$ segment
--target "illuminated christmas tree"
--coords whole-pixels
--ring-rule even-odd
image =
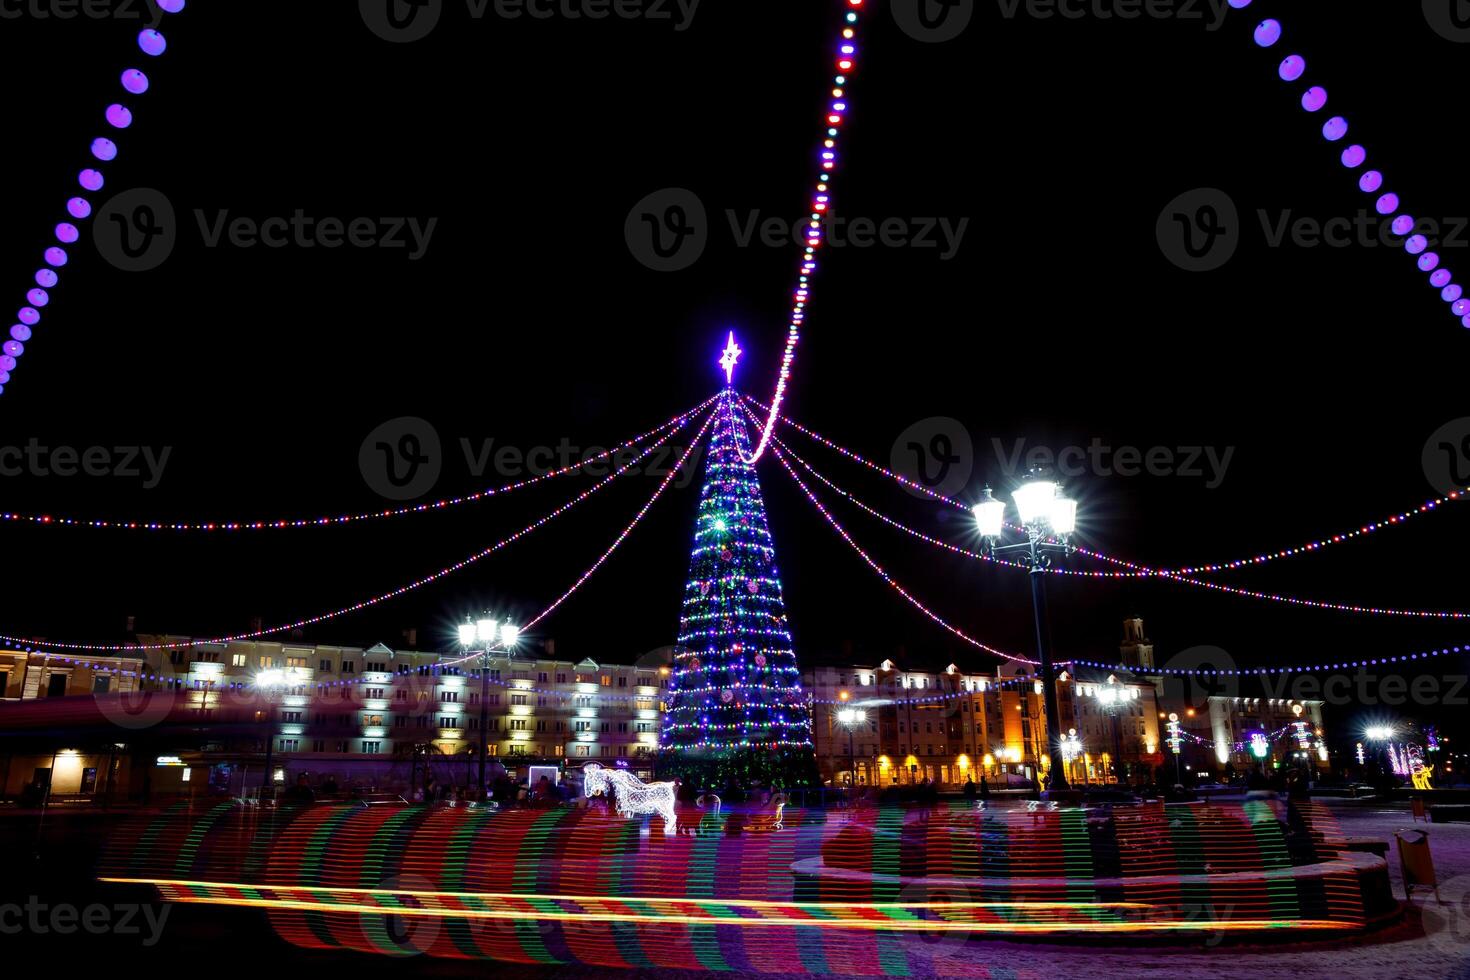
[[[728,382],[717,406],[698,513],[669,698],[661,739],[663,772],[718,789],[728,783],[793,786],[815,779],[809,703],[800,681],[760,485],[753,466],[745,461],[752,449],[737,395],[730,383],[739,350],[732,335],[721,360]]]

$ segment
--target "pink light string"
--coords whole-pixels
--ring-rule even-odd
[[[138,651],[175,649],[253,639],[325,622],[398,597],[447,577],[497,552],[533,532],[588,498],[631,469],[680,430],[675,429],[647,448],[637,457],[541,517],[492,545],[438,571],[375,597],[357,602],[333,611],[294,622],[259,630],[204,639],[146,644],[91,644],[29,639],[0,633],[0,641],[32,647],[89,651]],[[701,437],[713,418],[711,413],[700,430]],[[673,469],[661,487],[679,470]],[[576,584],[581,584],[589,576],[585,575]],[[691,448],[699,443],[697,439],[692,441]],[[532,624],[544,617],[543,612]]]
[[[896,580],[859,545],[855,541],[802,480],[787,460],[778,446],[773,446],[774,455],[802,492],[834,530],[883,581],[928,618],[963,641],[985,652],[1012,661],[1035,666],[1038,662],[990,646],[970,636],[926,606]]]
[[[759,460],[769,444],[790,377],[801,329],[804,322],[812,277],[817,267],[816,255],[824,240],[825,230],[822,221],[831,212],[830,182],[837,165],[837,140],[849,109],[847,89],[849,77],[855,69],[857,60],[856,39],[859,11],[863,8],[864,0],[843,0],[846,8],[840,40],[834,53],[836,73],[825,120],[826,125],[820,158],[821,171],[816,180],[804,248],[802,253],[782,360],[769,412],[753,452],[747,457],[742,450],[741,457],[751,465]]]
[[[526,479],[460,496],[445,498],[431,502],[367,512],[310,518],[242,521],[168,522],[129,520],[98,520],[59,516],[0,512],[0,521],[56,526],[156,531],[220,531],[265,530],[331,526],[431,512],[499,496],[565,475],[576,473],[590,464],[613,458],[670,428],[682,428],[690,419],[709,406],[719,395],[715,395],[656,427],[629,439],[615,447],[562,467]]]
[[[1155,577],[1195,587],[1218,591],[1242,597],[1331,611],[1432,619],[1468,619],[1470,613],[1459,611],[1428,611],[1373,607],[1305,599],[1282,594],[1269,593],[1194,579],[1169,573],[1157,573]],[[779,438],[772,440],[814,478],[864,512],[900,531],[934,546],[962,556],[1012,568],[1025,569],[1021,564],[972,551],[943,541],[908,526],[877,511],[815,470],[812,466],[782,442]],[[1107,574],[1050,567],[1046,573],[1064,576],[1095,578]]]
[[[1123,578],[1174,577],[1234,570],[1317,552],[1331,546],[1355,540],[1379,531],[1400,526],[1412,518],[1437,512],[1447,504],[1464,500],[1470,490],[1458,489],[1413,508],[1355,528],[1296,546],[1262,553],[1253,557],[1166,569],[1159,569],[1082,547],[1077,548],[1077,554],[1130,569],[1124,572],[1066,570],[1065,574],[1097,578]],[[943,504],[968,512],[971,508],[963,502],[940,494],[857,453],[838,444],[787,416],[782,416],[781,421],[814,441],[856,463],[883,475],[904,487]],[[765,406],[749,396],[745,396],[749,403],[762,410]]]

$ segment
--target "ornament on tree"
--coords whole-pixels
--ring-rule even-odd
[[[752,594],[757,594],[760,589],[760,583],[755,579],[748,579],[746,585],[748,591]]]
[[[763,653],[757,653],[754,659],[755,663],[758,667],[764,668],[767,663],[767,659]]]
[[[712,584],[708,581],[702,581],[699,586],[699,590],[701,594],[707,596],[709,592]]]

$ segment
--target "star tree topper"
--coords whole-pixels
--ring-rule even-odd
[[[744,352],[737,346],[732,330],[729,335],[727,346],[722,353],[719,363],[726,373],[728,386],[733,383],[733,372],[740,355]]]

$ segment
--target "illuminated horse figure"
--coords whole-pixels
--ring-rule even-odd
[[[1405,748],[1404,758],[1409,771],[1413,787],[1418,790],[1428,790],[1433,788],[1430,782],[1433,771],[1433,766],[1425,766],[1421,749],[1416,745],[1410,745]]]
[[[595,763],[588,763],[582,768],[585,795],[591,796],[611,793],[618,813],[622,816],[656,814],[663,816],[665,835],[674,835],[676,830],[675,783],[669,782],[646,784],[623,770],[607,770]]]

